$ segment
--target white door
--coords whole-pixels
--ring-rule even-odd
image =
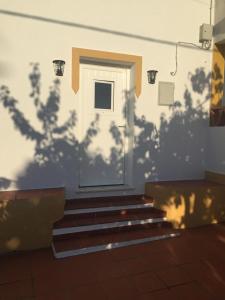
[[[81,98],[80,101],[81,113],[80,118],[81,132],[80,151],[79,156],[80,162],[79,171],[80,175],[79,182],[80,187],[102,186],[123,185],[125,181],[125,174],[126,170],[125,157],[127,149],[127,139],[126,135],[127,125],[127,118],[126,99],[128,84],[128,70],[123,68],[101,66],[81,64],[80,71],[81,72],[80,81]]]

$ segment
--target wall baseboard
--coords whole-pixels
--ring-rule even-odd
[[[205,178],[206,180],[220,184],[224,184],[225,186],[225,174],[221,173],[214,172],[210,171],[205,171]]]

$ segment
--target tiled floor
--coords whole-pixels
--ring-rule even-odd
[[[149,300],[192,300],[225,299],[225,224],[220,224],[183,231],[181,237],[173,239],[154,242],[147,244],[118,249],[104,252],[59,260],[55,260],[50,249],[28,252],[0,257],[0,300],[69,300],[73,299],[80,300],[96,299],[101,300],[118,300],[122,299]]]

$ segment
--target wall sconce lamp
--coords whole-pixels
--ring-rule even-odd
[[[53,60],[53,64],[54,70],[56,76],[63,76],[64,71],[65,61],[61,60]]]
[[[154,84],[156,79],[156,74],[159,72],[156,70],[148,70],[147,72],[148,80],[149,85],[150,84]]]

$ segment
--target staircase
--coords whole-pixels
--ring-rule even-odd
[[[178,236],[178,233],[172,229],[171,223],[167,222],[166,216],[164,211],[154,208],[154,204],[152,199],[145,196],[138,195],[138,196],[107,197],[86,199],[68,200],[65,205],[64,218],[54,223],[52,248],[55,258],[62,258],[101,251],[106,250],[145,243],[149,242]]]

